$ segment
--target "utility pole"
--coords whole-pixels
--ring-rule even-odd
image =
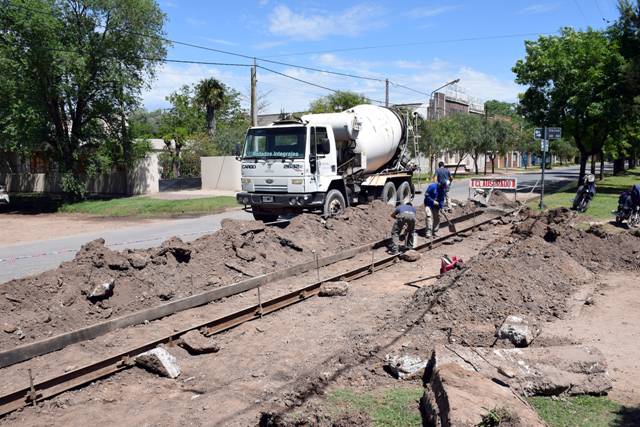
[[[258,113],[256,88],[257,80],[257,71],[256,60],[254,57],[254,62],[251,68],[251,120],[252,126],[258,126],[258,118],[257,120]]]
[[[548,141],[548,129],[545,125],[544,130],[544,137],[542,141],[542,157],[541,180],[541,193],[539,207],[540,209],[544,209],[544,201],[543,203],[544,195],[545,172],[546,164],[546,152]]]
[[[385,79],[385,107],[389,107],[389,80],[387,79]]]

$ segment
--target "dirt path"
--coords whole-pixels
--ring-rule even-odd
[[[415,288],[403,285],[406,281],[437,273],[442,254],[457,255],[468,259],[490,240],[508,227],[490,228],[454,245],[439,247],[416,263],[400,262],[390,268],[351,283],[349,296],[341,298],[315,298],[268,316],[261,320],[247,323],[218,337],[222,349],[219,353],[194,357],[177,347],[172,347],[171,352],[176,355],[183,371],[177,380],[163,379],[134,368],[78,391],[67,393],[45,403],[38,409],[29,408],[0,420],[1,425],[113,425],[115,415],[120,425],[256,425],[260,412],[277,403],[296,406],[301,395],[295,392],[300,385],[317,384],[319,388],[330,387],[344,379],[353,382],[367,381],[359,373],[353,378],[349,368],[370,353],[360,354],[371,336],[400,315],[404,302],[414,293]],[[125,341],[131,336],[145,337],[144,330],[157,322],[117,332],[120,339],[111,338],[108,351],[115,352],[113,345]],[[65,368],[71,359],[57,358],[53,365],[40,365],[39,374],[49,376]],[[84,354],[104,352],[101,340],[80,345]],[[161,321],[163,329],[175,328],[185,319],[178,316]],[[227,301],[238,304],[254,303],[254,296],[247,295]],[[380,381],[394,382],[381,370],[367,373]],[[391,339],[403,339],[404,327],[390,330]],[[18,383],[24,375],[15,370],[13,375],[3,375],[5,379]],[[189,313],[192,318],[211,310],[214,304]],[[264,288],[263,298],[270,297]],[[290,286],[302,285],[298,281]],[[170,400],[171,410],[166,409]]]
[[[0,233],[0,246],[70,236],[79,234],[114,230],[139,225],[156,223],[160,220],[142,219],[134,219],[94,218],[80,215],[58,214],[0,214],[0,221],[2,228],[2,233]]]
[[[587,297],[590,304],[583,304],[577,315],[568,320],[555,322],[545,328],[546,332],[560,336],[567,336],[574,340],[596,347],[606,355],[610,375],[613,380],[613,389],[608,396],[623,404],[636,407],[640,405],[640,335],[640,283],[637,273],[627,272],[607,275],[599,278],[601,284],[597,286],[593,295]]]

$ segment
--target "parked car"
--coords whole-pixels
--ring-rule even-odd
[[[9,204],[10,202],[9,195],[6,190],[4,186],[0,185],[0,205],[5,204]]]

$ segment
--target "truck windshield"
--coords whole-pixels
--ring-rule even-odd
[[[298,127],[278,127],[263,129],[250,129],[247,134],[245,144],[243,158],[304,158],[306,143],[306,128],[302,126]]]

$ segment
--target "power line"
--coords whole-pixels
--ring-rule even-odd
[[[392,44],[371,45],[367,46],[353,47],[326,50],[310,51],[274,55],[268,56],[272,58],[278,57],[299,56],[304,55],[341,52],[376,49],[402,47],[425,45],[440,44],[474,41],[478,41],[495,40],[513,38],[556,34],[560,31],[554,31],[550,32],[526,33],[471,37],[452,39],[446,39],[417,42],[412,42]]]
[[[587,17],[582,8],[578,2],[577,0],[573,0],[577,8],[584,19],[586,24],[588,25],[588,21]]]
[[[283,73],[260,65],[256,67],[264,70],[299,82],[316,87],[329,91],[336,93],[340,91],[338,90],[321,85],[305,80]],[[377,100],[369,98],[369,100],[377,103],[384,104],[384,101]]]
[[[430,94],[426,92],[420,91],[409,87],[392,81],[389,81],[391,84],[397,87],[399,87],[410,91],[413,92],[427,96],[431,95]]]

